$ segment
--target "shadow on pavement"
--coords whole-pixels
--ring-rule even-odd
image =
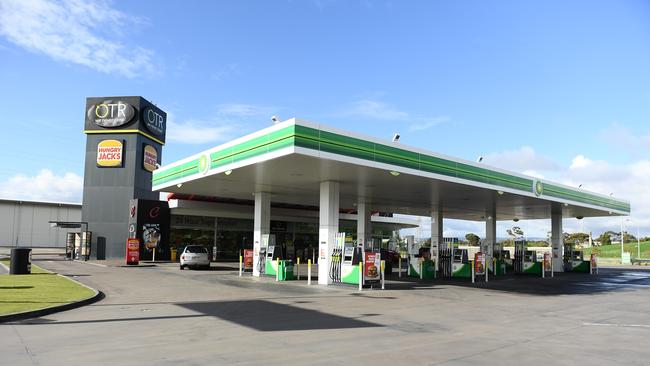
[[[650,270],[638,269],[631,270],[623,268],[601,268],[598,275],[591,275],[583,273],[556,273],[553,278],[542,278],[537,276],[510,274],[498,277],[491,277],[486,284],[482,279],[473,284],[470,279],[462,278],[447,279],[425,280],[392,276],[387,279],[386,288],[392,290],[432,289],[438,286],[447,286],[477,288],[504,292],[546,296],[551,295],[586,295],[640,288],[650,288]]]
[[[178,306],[260,331],[284,331],[330,329],[358,328],[371,327],[380,327],[381,325],[313,310],[261,300],[243,300],[241,301],[210,302],[183,303]],[[273,313],[272,317],[268,316]]]

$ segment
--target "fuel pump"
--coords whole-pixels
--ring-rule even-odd
[[[468,250],[466,249],[454,248],[452,252],[453,253],[452,260],[452,277],[471,278],[471,265],[468,259]]]
[[[265,266],[265,271],[264,271],[266,275],[275,276],[277,275],[278,267],[277,259],[284,260],[283,252],[281,246],[277,245],[273,245],[269,244],[268,249],[267,247]]]
[[[572,243],[565,243],[564,248],[564,270],[567,272],[575,272],[590,273],[590,261],[586,261],[584,260],[582,251],[576,249],[576,245]]]
[[[335,245],[331,254],[330,266],[329,271],[329,276],[333,283],[340,283],[342,277],[341,268],[342,270],[343,253],[345,238],[345,233],[337,233],[335,239],[336,240]]]
[[[542,262],[537,262],[537,256],[535,251],[526,250],[526,246],[527,242],[524,238],[515,240],[515,254],[513,262],[513,265],[515,273],[525,274],[529,274],[542,275]]]
[[[266,262],[266,254],[267,248],[261,246],[258,256],[257,266],[259,271],[260,275],[265,274]]]
[[[362,248],[358,247],[353,241],[346,241],[344,245],[340,274],[341,282],[345,283],[358,285],[360,276],[359,273],[359,263],[361,262],[363,253]]]
[[[507,270],[506,262],[504,256],[507,253],[509,259],[509,252],[503,250],[503,244],[499,243],[494,243],[493,248],[493,260],[492,273],[497,276],[505,275]]]

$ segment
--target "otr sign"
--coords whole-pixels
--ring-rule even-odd
[[[143,117],[146,127],[154,134],[159,136],[163,136],[165,131],[165,117],[161,114],[152,108],[146,108],[143,112]]]
[[[119,101],[114,102],[110,101],[104,101],[103,103],[91,106],[87,113],[87,117],[100,127],[117,127],[125,124],[131,121],[135,114],[135,109],[129,104]]]

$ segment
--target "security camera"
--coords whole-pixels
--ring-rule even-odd
[[[280,120],[278,116],[275,115],[271,117],[272,122],[275,124],[280,122]]]
[[[476,160],[477,163],[481,163],[482,162],[484,158],[483,156],[479,156]]]
[[[155,163],[155,168],[158,169],[162,166],[158,163]]]
[[[396,133],[393,135],[392,142],[398,142],[400,138],[400,134]]]

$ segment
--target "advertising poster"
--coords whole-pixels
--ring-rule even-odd
[[[151,250],[157,247],[159,242],[160,242],[161,236],[160,224],[154,223],[156,224],[148,223],[143,225],[142,230],[143,230],[142,234],[143,242],[144,240],[144,245],[147,250]]]
[[[372,252],[364,252],[364,284],[380,283],[380,254]]]
[[[253,268],[253,262],[254,254],[253,250],[244,250],[244,270],[252,270]]]
[[[477,275],[484,275],[486,270],[485,263],[486,258],[485,254],[481,252],[477,252],[476,254],[475,252],[475,261],[474,259],[475,273]]]
[[[544,270],[550,272],[551,270],[551,254],[549,253],[544,253],[543,262],[544,266]]]
[[[135,265],[139,264],[140,256],[140,240],[137,238],[128,238],[126,244],[126,261],[128,265]]]
[[[598,267],[597,264],[597,255],[595,253],[591,253],[590,255],[591,267],[592,269],[596,269]]]
[[[132,199],[130,203],[128,230],[128,237],[140,238],[141,244],[140,260],[146,260],[153,259],[153,249],[155,248],[156,259],[167,260],[170,258],[169,242],[170,222],[170,215],[167,201],[161,201],[138,199]]]

